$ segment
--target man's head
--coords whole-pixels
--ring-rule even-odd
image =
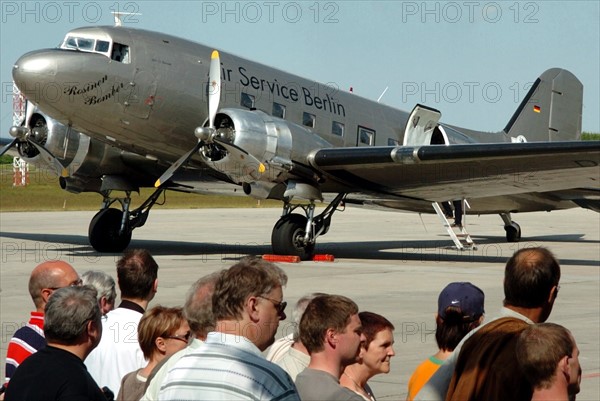
[[[217,271],[202,277],[195,282],[188,291],[184,307],[184,315],[187,320],[191,330],[195,337],[204,340],[209,332],[214,330],[215,326],[215,319],[212,308],[212,299],[216,283],[223,271]]]
[[[30,276],[28,287],[31,297],[38,311],[42,312],[50,296],[56,290],[64,287],[81,285],[81,281],[77,273],[71,265],[63,261],[55,260],[57,261],[47,261],[42,263],[35,267]]]
[[[280,321],[286,318],[284,311],[286,304],[283,300],[282,288],[287,282],[287,276],[284,271],[272,263],[256,258],[245,258],[222,273],[216,283],[212,301],[213,313],[216,321],[237,321],[248,326],[241,328],[242,335],[246,335],[259,349],[263,350],[273,343],[275,334]]]
[[[360,345],[365,339],[358,314],[358,306],[349,298],[338,295],[322,295],[314,298],[308,305],[301,319],[300,326],[300,340],[311,355],[329,349],[333,350],[339,357],[344,366],[355,362],[360,350]]]
[[[117,277],[122,299],[129,299],[150,301],[156,292],[157,288],[157,280],[158,266],[154,259],[148,251],[143,249],[134,249],[126,252],[117,262]]]
[[[116,299],[115,280],[109,275],[100,271],[91,271],[91,270],[83,273],[81,277],[84,285],[89,285],[95,288],[98,294],[98,300],[100,304],[101,311],[103,315],[114,309]]]
[[[48,301],[45,308],[44,333],[48,343],[68,346],[81,345],[86,347],[85,356],[98,345],[102,333],[101,314],[97,298],[97,293],[95,289],[89,286],[72,286],[59,289],[54,292]]]
[[[541,323],[530,326],[520,334],[516,348],[517,360],[523,372],[535,390],[550,388],[558,379],[563,379],[570,396],[579,393],[582,372],[578,357],[579,350],[573,337],[569,330],[559,325],[551,323]]]
[[[327,295],[323,293],[314,293],[302,296],[296,303],[294,308],[292,311],[292,320],[294,341],[299,341],[299,332],[300,322],[303,314],[307,306],[316,296]]]
[[[522,308],[542,308],[543,312],[539,321],[544,322],[549,316],[558,292],[561,273],[559,264],[556,258],[548,249],[541,247],[520,249],[508,261],[505,268],[504,286],[505,298],[504,305]]]

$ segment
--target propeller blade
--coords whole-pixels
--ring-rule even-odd
[[[220,74],[221,72],[219,51],[215,50],[212,52],[209,71],[209,82],[208,97],[209,127],[214,129],[214,122],[219,107],[221,86],[221,78]]]
[[[154,185],[157,188],[169,180],[181,166],[185,164],[199,149],[204,143],[205,140],[210,140],[210,136],[215,132],[214,122],[219,106],[220,101],[221,79],[220,73],[221,73],[220,59],[218,51],[214,50],[211,55],[211,59],[209,67],[208,109],[209,121],[209,131],[199,127],[196,129],[195,134],[199,139],[195,147],[181,157],[161,175]]]
[[[198,141],[195,147],[185,154],[166,170],[161,176],[155,183],[154,186],[157,188],[169,180],[179,168],[183,165],[191,158],[194,153],[198,151],[203,142]]]
[[[253,181],[259,179],[261,174],[263,174],[266,170],[265,165],[253,156],[243,149],[233,144],[225,142],[215,137],[214,141],[227,150],[230,158],[230,163],[239,164],[234,170],[240,173],[238,178],[242,181]],[[249,179],[242,178],[247,175],[251,178]]]
[[[68,171],[56,157],[49,151],[43,146],[31,140],[27,141],[32,144],[39,151],[42,158],[55,172],[59,177],[68,177],[69,175]]]
[[[11,148],[17,143],[19,139],[18,138],[14,138],[11,142],[4,147],[2,149],[0,152],[0,156],[2,156]]]

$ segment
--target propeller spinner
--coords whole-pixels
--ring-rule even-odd
[[[26,127],[22,127],[12,126],[9,132],[14,139],[0,151],[0,156],[4,155],[8,150],[17,144],[20,143],[26,142],[34,146],[39,152],[41,157],[56,174],[60,177],[68,177],[69,175],[68,171],[56,157],[42,145],[33,140],[31,130]]]

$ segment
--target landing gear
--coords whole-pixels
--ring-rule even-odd
[[[506,232],[506,238],[507,242],[519,242],[521,238],[521,229],[518,223],[514,222],[511,218],[510,213],[502,213],[500,215],[503,220],[505,224],[504,228]]]
[[[521,231],[520,226],[515,222],[513,222],[509,225],[505,225],[504,230],[505,228],[507,242],[519,242],[521,238]]]
[[[313,255],[317,237],[328,232],[331,222],[331,217],[346,195],[340,192],[334,199],[325,209],[321,214],[314,216],[315,205],[312,200],[309,205],[297,205],[293,206],[286,202],[282,216],[275,225],[272,232],[272,246],[274,254],[285,255],[293,255],[298,256],[303,260],[307,260],[311,259]],[[291,212],[298,208],[304,209],[305,215]]]
[[[158,198],[165,190],[159,187],[140,207],[132,211],[129,210],[131,199],[131,191],[125,191],[125,197],[119,198],[111,198],[111,190],[102,191],[104,198],[102,209],[93,217],[89,225],[88,236],[90,244],[97,252],[104,252],[117,253],[122,251],[127,248],[131,240],[133,230],[144,225],[149,214],[150,209],[156,202]],[[109,207],[117,201],[121,206],[122,211],[116,208]]]
[[[95,250],[99,252],[122,252],[129,245],[132,235],[132,231],[126,227],[121,231],[123,216],[123,212],[114,208],[106,208],[99,211],[93,218],[90,223],[88,235],[90,243]]]
[[[306,235],[307,219],[305,216],[298,214],[286,214],[276,224],[273,229],[272,236],[272,246],[274,254],[283,255],[298,255],[303,261],[311,258],[314,251],[315,243],[305,243],[304,239]]]

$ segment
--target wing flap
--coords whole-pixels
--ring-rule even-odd
[[[432,201],[440,201],[462,197],[473,198],[536,192],[545,192],[576,188],[600,188],[600,141],[554,142],[482,144],[439,146],[404,147],[344,148],[324,149],[314,152],[309,159],[312,166],[319,170],[328,178],[344,185],[352,192],[379,192]]]

